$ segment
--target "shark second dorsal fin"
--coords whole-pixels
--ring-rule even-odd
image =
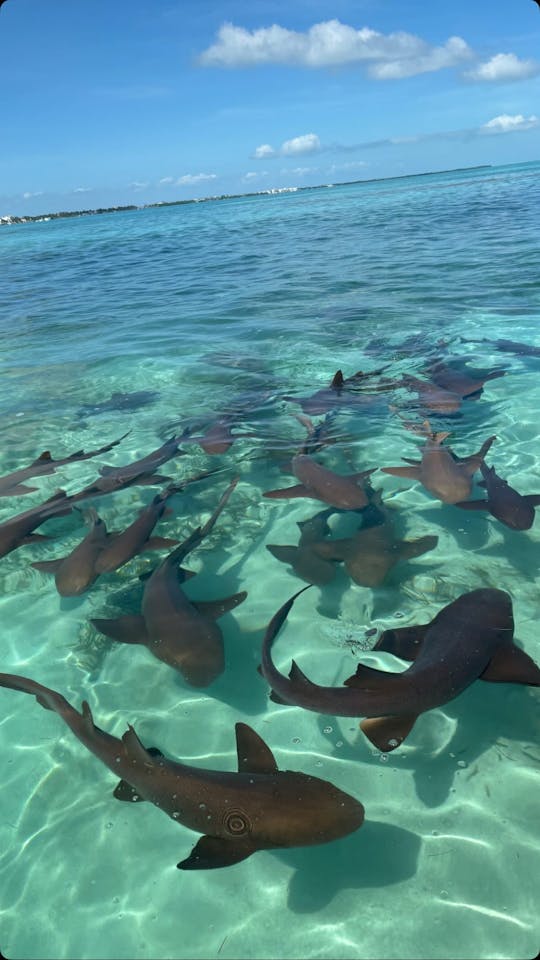
[[[128,758],[132,761],[139,764],[152,765],[153,761],[152,756],[142,743],[138,737],[135,730],[132,725],[128,725],[128,730],[123,734],[122,738]]]
[[[238,763],[238,773],[245,773],[272,774],[278,771],[277,764],[271,750],[258,734],[249,725],[239,722],[235,726]]]

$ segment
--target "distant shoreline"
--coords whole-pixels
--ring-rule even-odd
[[[273,195],[361,184],[408,179],[448,173],[466,172],[491,168],[493,164],[482,164],[470,166],[429,171],[411,174],[405,174],[389,177],[373,178],[314,185],[274,188],[237,194],[212,195],[207,197],[155,202],[139,205],[133,204],[72,211],[64,211],[24,216],[7,215],[0,218],[0,225],[11,225],[32,222],[46,222],[56,219],[86,216],[148,209],[158,207],[164,207],[207,202]]]

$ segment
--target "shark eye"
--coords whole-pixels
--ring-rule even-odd
[[[251,824],[249,819],[244,812],[237,810],[229,810],[224,818],[224,826],[228,833],[233,836],[242,836],[251,831]]]

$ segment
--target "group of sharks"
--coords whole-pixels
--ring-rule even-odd
[[[463,594],[441,609],[430,622],[383,631],[373,648],[411,662],[409,667],[398,674],[362,665],[339,687],[321,686],[307,677],[293,659],[288,677],[279,671],[272,658],[273,644],[298,596],[314,585],[328,584],[341,561],[352,579],[365,587],[377,588],[397,561],[417,556],[437,546],[436,535],[408,541],[396,537],[390,511],[370,482],[375,467],[345,477],[320,464],[313,456],[330,441],[327,418],[345,401],[362,402],[366,386],[380,392],[397,387],[416,390],[426,413],[454,413],[457,401],[480,393],[484,384],[503,371],[475,379],[437,359],[427,367],[432,379],[404,378],[395,382],[382,377],[385,369],[346,378],[338,370],[329,386],[306,398],[283,398],[301,403],[308,437],[287,465],[297,482],[291,487],[263,492],[268,499],[307,497],[320,502],[325,508],[302,524],[298,547],[267,544],[268,549],[307,582],[272,617],[264,633],[259,671],[271,687],[271,700],[324,714],[362,718],[361,729],[378,750],[386,753],[400,747],[419,715],[450,701],[476,680],[540,686],[540,668],[515,642],[512,600],[507,592],[489,586]],[[97,727],[87,701],[78,712],[61,694],[21,675],[0,673],[0,686],[34,695],[42,707],[57,712],[78,739],[121,779],[113,793],[117,799],[131,802],[150,801],[177,822],[202,835],[190,854],[177,865],[186,871],[235,865],[258,850],[325,843],[350,834],[363,824],[363,803],[324,780],[299,772],[279,770],[270,748],[250,726],[236,723],[237,773],[203,769],[164,757],[157,748],[144,746],[131,725],[120,739]],[[93,506],[88,512],[89,532],[67,557],[32,563],[37,570],[53,574],[60,596],[81,595],[103,574],[114,572],[144,549],[173,548],[145,579],[140,612],[113,619],[92,619],[95,628],[118,642],[144,645],[154,657],[181,673],[187,685],[208,688],[225,669],[223,636],[216,620],[244,601],[246,590],[220,600],[190,601],[182,585],[193,574],[181,564],[210,534],[239,482],[235,475],[206,522],[198,526],[182,541],[152,535],[172,496],[214,472],[204,471],[178,484],[156,472],[167,461],[186,452],[182,445],[197,442],[207,454],[224,454],[241,434],[232,434],[236,418],[223,415],[199,437],[185,430],[145,457],[121,467],[103,466],[92,484],[69,496],[62,489],[44,502],[0,524],[0,557],[43,536],[33,531],[48,520],[68,513],[80,503],[137,484],[148,485],[169,482],[123,531],[109,532]],[[386,473],[419,481],[432,497],[464,509],[484,509],[508,527],[523,532],[531,527],[540,495],[520,495],[484,463],[495,437],[488,437],[476,453],[460,458],[444,443],[449,433],[432,431],[429,419],[412,424],[402,418],[406,428],[425,437],[421,460],[382,469]],[[54,459],[47,450],[30,464],[0,479],[0,497],[21,496],[37,490],[26,481],[55,472],[61,466],[107,453],[127,435],[97,449]],[[362,525],[350,538],[332,539],[328,520],[334,512],[362,517]],[[471,499],[474,472],[481,471],[487,498]],[[316,427],[306,414],[326,416]],[[445,402],[444,392],[458,399]]]

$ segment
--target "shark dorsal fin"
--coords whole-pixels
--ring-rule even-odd
[[[142,763],[146,765],[152,764],[153,760],[152,756],[144,746],[138,737],[134,728],[128,724],[128,730],[123,734],[122,739],[129,759],[137,763]]]
[[[299,667],[293,659],[289,673],[289,678],[291,682],[305,686],[307,685],[312,686],[314,685]]]
[[[277,772],[278,768],[271,750],[258,734],[248,725],[238,722],[235,727],[239,773],[255,773],[269,774]]]
[[[343,374],[341,370],[342,369],[338,369],[334,375],[331,384],[331,389],[339,389],[343,387],[344,381]]]

